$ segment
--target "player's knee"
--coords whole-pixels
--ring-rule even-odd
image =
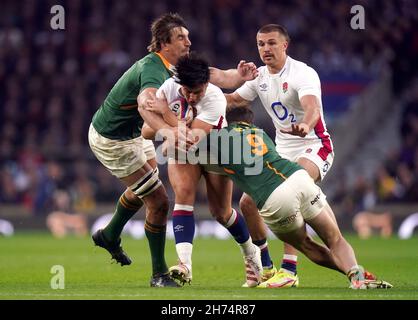
[[[257,211],[256,205],[255,204],[251,197],[247,196],[248,195],[243,195],[240,200],[239,205],[241,211],[244,215],[248,215],[252,213],[254,210],[255,209]]]
[[[215,208],[211,208],[211,213],[214,218],[221,224],[223,225],[227,224],[231,215],[232,211],[232,209],[226,208],[222,208],[219,207]]]
[[[168,201],[163,201],[153,208],[153,212],[154,216],[166,217],[168,215],[169,207]]]
[[[129,202],[134,203],[139,205],[143,202],[142,201],[136,194],[132,192],[130,188],[127,188],[124,193],[125,196]]]
[[[176,201],[176,203],[190,203],[194,202],[194,196],[196,192],[195,188],[196,187],[181,183],[179,183],[173,188],[174,190]]]
[[[147,209],[148,213],[156,217],[156,216],[165,217],[168,215],[169,205],[167,193],[166,193],[164,188],[159,188],[152,194],[152,198],[151,196],[147,198]]]

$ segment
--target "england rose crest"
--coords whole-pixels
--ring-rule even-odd
[[[284,82],[282,86],[283,93],[286,93],[288,89],[288,83],[286,82]]]

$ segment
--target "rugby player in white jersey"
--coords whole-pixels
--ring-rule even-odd
[[[175,194],[175,204],[172,216],[173,220],[173,227],[179,263],[169,269],[172,277],[183,283],[190,283],[192,279],[192,252],[195,229],[194,212],[194,204],[199,181],[202,176],[205,178],[209,208],[215,219],[227,229],[237,242],[243,254],[246,266],[246,284],[251,287],[256,286],[261,280],[262,267],[259,247],[253,244],[243,217],[236,210],[231,207],[232,195],[232,182],[224,173],[223,169],[214,165],[207,164],[207,158],[203,156],[203,162],[191,164],[186,158],[175,157],[169,154],[168,171],[169,179]],[[210,70],[206,61],[198,57],[192,55],[180,59],[176,66],[176,77],[166,80],[158,90],[156,95],[158,99],[149,102],[150,110],[161,114],[166,122],[171,126],[178,126],[179,118],[187,117],[188,110],[193,110],[193,119],[190,125],[191,133],[200,139],[204,138],[213,129],[220,129],[226,126],[225,114],[226,110],[226,100],[222,90],[209,82]],[[142,133],[145,138],[150,139],[154,138],[155,132],[144,126]]]
[[[265,66],[258,68],[259,76],[255,79],[246,83],[231,94],[226,94],[228,107],[245,105],[259,97],[265,109],[271,118],[276,130],[276,149],[283,158],[296,162],[306,170],[315,182],[321,181],[332,165],[334,156],[333,145],[325,124],[321,98],[321,86],[319,77],[316,71],[304,63],[296,60],[287,55],[287,50],[290,40],[287,30],[282,26],[274,24],[269,24],[262,27],[257,34],[257,45],[260,57]],[[254,202],[245,192],[240,200],[240,206],[249,227],[253,242],[261,248],[264,271],[264,281],[274,276],[275,287],[296,287],[300,283],[296,273],[297,257],[297,250],[285,243],[284,248],[284,254],[281,267],[277,272],[269,256],[266,237],[267,233]],[[366,273],[366,277],[374,277],[370,274]]]

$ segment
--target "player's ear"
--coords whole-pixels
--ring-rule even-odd
[[[169,50],[167,45],[169,44],[167,43],[161,42],[161,51],[168,51]]]
[[[286,51],[288,47],[289,44],[288,41],[284,41],[283,46],[284,51]]]

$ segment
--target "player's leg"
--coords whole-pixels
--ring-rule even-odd
[[[171,275],[182,283],[190,283],[192,279],[192,258],[193,240],[195,231],[194,208],[196,189],[201,176],[201,169],[199,165],[169,163],[168,168],[169,179],[175,194],[175,204],[172,216],[173,222],[173,228],[176,245],[176,250],[179,261],[178,265],[173,266],[169,268]]]
[[[306,234],[304,219],[302,215],[301,200],[307,197],[304,184],[312,183],[309,196],[313,193],[313,199],[317,197],[320,188],[314,184],[312,180],[304,170],[300,170],[291,175],[287,180],[274,190],[264,205],[260,210],[260,214],[274,234],[282,240],[299,249],[300,249],[300,239],[304,239],[304,250],[315,263],[335,268],[335,264],[327,248],[312,241]],[[267,281],[262,287],[275,287],[279,288],[290,287],[294,287],[298,285],[298,279],[293,277],[286,272],[278,272],[274,277]],[[312,212],[312,217],[320,212],[323,207],[316,204],[315,208],[317,211]],[[323,196],[316,201],[322,203]],[[295,237],[298,241],[295,246]]]
[[[332,219],[331,207],[326,203],[322,211],[314,218],[308,221],[307,222],[318,235],[330,251],[332,257],[338,270],[346,274],[352,267],[357,265],[357,262],[354,251],[350,244],[345,239],[342,235],[338,227]]]
[[[124,192],[119,198],[113,215],[111,220],[106,227],[103,228],[103,234],[106,239],[111,242],[117,242],[120,236],[125,225],[142,206],[143,203],[128,187]]]
[[[166,191],[158,176],[158,169],[146,162],[142,167],[133,174],[128,177],[122,179],[125,184],[130,184],[129,188],[137,197],[143,201],[146,207],[145,232],[150,248],[152,263],[152,271],[151,286],[157,287],[178,286],[175,282],[171,280],[168,274],[168,268],[165,259],[165,250],[166,230],[168,211],[168,199]]]
[[[233,186],[232,181],[226,176],[214,173],[204,172],[206,182],[209,207],[211,213],[217,221],[225,227],[233,237],[239,246],[244,258],[246,269],[246,282],[247,286],[252,287],[256,286],[261,281],[262,271],[262,266],[259,246],[253,244],[244,218],[231,206]]]
[[[274,203],[268,203],[278,210],[270,216],[262,210],[260,211],[265,217],[268,224],[276,235],[302,252],[313,261],[321,265],[347,274],[353,288],[367,288],[369,284],[377,286],[382,284],[375,282],[366,283],[364,276],[364,270],[358,266],[353,249],[343,237],[336,222],[332,219],[333,213],[325,198],[325,196],[319,187],[313,183],[312,179],[308,175],[306,171],[302,170],[295,173],[284,183],[275,190],[274,194]],[[312,240],[306,233],[305,222],[309,224],[324,242],[326,247]],[[282,203],[278,202],[275,198],[284,198],[289,200]]]
[[[90,125],[88,136],[90,147],[96,157],[109,171],[113,175],[121,180],[126,177],[129,181],[129,176],[133,174],[144,165],[147,159],[143,149],[144,145],[142,137],[126,141],[122,141],[112,140],[102,136]],[[128,189],[119,197],[113,217],[109,224],[102,230],[98,231],[95,237],[101,242],[112,244],[113,246],[120,241],[120,236],[124,226],[142,205],[142,201],[133,193]],[[130,183],[128,180],[128,183],[123,183],[128,187]],[[131,264],[128,260],[126,264]]]
[[[89,145],[97,158],[109,171],[123,182],[129,189],[120,197],[116,208],[114,224],[108,234],[114,237],[116,241],[108,240],[101,229],[92,236],[95,244],[104,248],[111,254],[112,258],[123,265],[132,263],[121,247],[120,233],[124,225],[135,213],[144,202],[147,208],[145,230],[151,253],[153,274],[151,280],[151,286],[163,287],[177,285],[169,276],[164,255],[168,209],[168,198],[165,190],[158,176],[158,169],[154,160],[155,150],[152,142],[141,137],[124,141],[119,141],[108,139],[100,135],[91,125],[89,131]]]
[[[344,239],[339,231],[338,227],[332,220],[324,208],[322,211],[309,221],[309,225],[315,230],[326,245],[325,246],[315,241],[307,234],[305,224],[300,214],[296,212],[287,216],[293,217],[293,222],[285,226],[292,231],[282,230],[276,226],[272,226],[272,230],[277,237],[283,241],[290,244],[305,255],[312,261],[319,265],[347,274],[351,277],[357,276],[356,280],[361,280],[361,270],[358,266],[354,253],[351,247]],[[260,285],[262,287],[273,288],[277,288],[292,284],[292,279],[288,279],[285,283],[278,272],[274,277]]]
[[[317,155],[318,151],[321,146],[313,146],[313,152],[309,154],[305,154],[297,158],[297,163],[303,167],[307,171],[309,175],[314,181],[316,183],[320,183],[324,178],[328,172],[332,165],[333,161],[333,153],[329,154],[325,161]],[[333,220],[337,223],[335,215],[332,211],[328,212]]]
[[[284,242],[284,253],[282,261],[281,268],[278,272],[283,272],[283,271],[292,275],[297,275],[297,255],[298,253],[296,249],[288,243]],[[310,160],[306,158],[299,158],[297,162],[305,169],[314,180],[315,182],[321,180],[320,172],[316,164]]]
[[[118,202],[116,205],[116,209],[113,215],[112,219],[109,223],[103,230],[103,234],[109,241],[114,242],[118,240],[121,234],[123,229],[128,222],[143,205],[143,201],[136,196],[128,187],[120,197]],[[153,169],[157,168],[157,162],[155,159],[155,153],[156,152],[152,153],[153,146],[149,146],[149,142],[143,144],[143,149],[145,154],[147,158],[147,162],[151,167]],[[123,178],[120,180],[124,181],[125,185],[129,186],[130,181],[125,182]]]
[[[281,268],[278,272],[285,272],[296,277],[297,273],[297,250],[292,246],[284,241],[284,253],[282,261]],[[324,177],[330,166],[328,166],[326,171],[323,171],[322,175],[317,163],[320,162],[319,165],[324,166],[324,161],[321,159],[315,159],[315,162],[307,157],[299,157],[296,162],[303,167],[308,173],[315,182],[320,182]],[[335,216],[331,217],[336,221]]]
[[[259,247],[261,251],[261,257],[263,268],[263,273],[262,280],[264,281],[269,279],[275,274],[277,270],[274,265],[269,253],[268,245],[267,240],[267,230],[263,220],[258,213],[258,209],[255,203],[249,195],[243,193],[239,203],[240,209],[243,214],[251,236],[253,243]]]
[[[109,171],[113,175],[122,180],[123,177],[128,177],[143,166],[146,161],[145,155],[142,150],[142,141],[139,139],[134,139],[127,141],[120,141],[112,140],[102,136],[90,125],[88,136],[90,147],[96,157]],[[120,235],[124,226],[140,207],[143,203],[128,189],[119,197],[114,214],[110,222],[104,229],[100,229],[92,235],[93,240],[96,245],[106,249],[116,261],[122,265],[127,265],[131,264],[131,260],[122,249]],[[126,187],[130,185],[125,183]]]

